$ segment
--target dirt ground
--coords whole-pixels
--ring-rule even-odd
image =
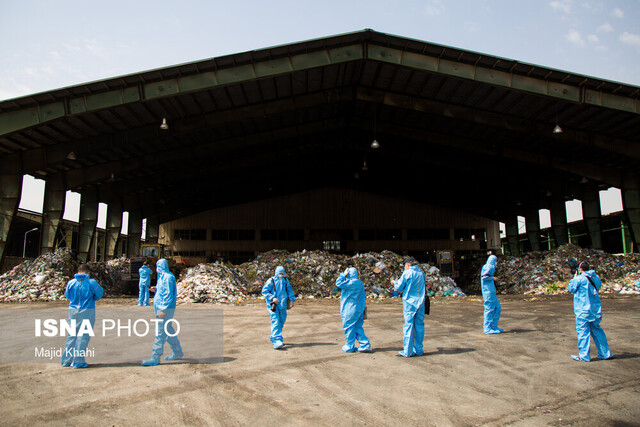
[[[274,351],[268,339],[269,323],[264,303],[224,307],[224,361],[210,364],[164,363],[155,367],[93,363],[89,369],[76,370],[54,363],[0,364],[1,425],[283,425],[517,425],[640,425],[640,297],[604,297],[602,325],[617,359],[603,362],[595,358],[591,363],[575,362],[568,355],[578,352],[570,295],[537,298],[501,297],[503,335],[485,336],[481,330],[482,300],[472,297],[432,301],[432,314],[426,318],[425,356],[407,359],[396,355],[401,348],[402,310],[400,301],[368,302],[369,317],[364,326],[375,352],[368,354],[345,354],[340,350],[344,339],[340,322],[338,301],[300,301],[290,313],[284,331],[286,350]],[[177,310],[207,310],[205,305],[181,305]],[[132,300],[98,302],[116,306],[136,303]],[[12,310],[12,305],[3,305],[0,310]]]

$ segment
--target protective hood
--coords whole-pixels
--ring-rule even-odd
[[[156,268],[159,274],[160,273],[169,273],[168,261],[167,260],[163,258],[164,259],[159,259],[156,264]]]
[[[492,266],[496,266],[497,262],[497,256],[493,255],[490,255],[487,261],[487,264],[491,264]]]
[[[358,273],[356,268],[352,267],[351,266],[348,270],[347,277],[351,279],[357,279],[358,277]]]
[[[74,276],[75,279],[80,280],[85,280],[90,278],[91,277],[87,274],[82,273],[76,273]]]
[[[275,275],[277,276],[281,274],[284,276],[285,275],[285,271],[284,267],[280,266],[278,266],[275,271]]]

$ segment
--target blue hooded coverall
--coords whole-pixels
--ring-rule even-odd
[[[285,277],[285,271],[282,266],[278,266],[275,271],[275,276],[269,279],[264,285],[262,290],[262,294],[265,298],[269,315],[271,320],[271,334],[270,339],[273,344],[273,349],[278,349],[283,347],[283,343],[282,330],[287,318],[287,307],[288,301],[295,301],[295,297],[290,283]],[[271,310],[271,303],[274,298],[278,299],[278,303],[275,312]]]
[[[404,271],[402,275],[394,284],[394,289],[403,294],[403,313],[405,321],[403,329],[403,336],[404,350],[398,353],[404,357],[419,356],[423,354],[424,323],[425,309],[425,279],[424,274],[419,267],[414,265]]]
[[[341,290],[341,303],[340,312],[346,339],[346,343],[341,349],[348,353],[356,352],[355,342],[357,338],[360,346],[357,350],[361,352],[371,351],[369,340],[365,334],[363,329],[364,313],[366,306],[366,299],[364,285],[358,278],[358,273],[355,267],[350,267],[347,271],[347,276],[342,272],[334,284]]]
[[[614,357],[610,351],[604,330],[599,326],[602,319],[601,303],[598,292],[601,286],[601,280],[592,269],[573,278],[568,285],[568,290],[575,295],[573,300],[579,351],[579,356],[572,356],[575,360],[590,361],[590,338],[593,337],[598,353],[598,358],[603,359],[608,359]],[[595,286],[590,283],[587,277],[591,278]]]
[[[486,264],[482,267],[481,274],[481,288],[484,301],[484,321],[483,330],[485,334],[498,334],[504,331],[497,326],[501,312],[501,306],[496,294],[496,289],[494,281],[494,274],[497,262],[497,257],[494,255],[490,255]]]
[[[139,297],[138,306],[149,306],[149,290],[152,274],[153,272],[148,266],[144,265],[139,269]]]
[[[90,278],[88,274],[81,274],[79,273],[74,275],[74,279],[70,280],[67,285],[64,296],[70,300],[69,307],[68,320],[70,324],[75,318],[76,326],[76,336],[69,335],[66,340],[65,345],[65,349],[62,355],[61,362],[62,366],[72,366],[75,368],[85,368],[88,366],[85,360],[85,352],[91,337],[87,334],[77,335],[80,329],[83,320],[88,320],[93,330],[95,323],[95,301],[100,300],[103,295],[103,289],[96,280]]]
[[[152,349],[152,358],[144,361],[141,364],[150,366],[159,364],[163,352],[165,341],[168,342],[173,353],[165,358],[165,360],[173,360],[181,358],[183,354],[179,340],[177,336],[171,336],[167,334],[175,335],[175,331],[172,324],[169,320],[173,319],[175,313],[177,292],[176,281],[175,277],[169,270],[167,259],[159,259],[156,264],[156,268],[158,276],[156,286],[156,291],[153,300],[155,317],[161,321],[154,323],[155,340]],[[160,319],[159,314],[164,311],[164,318]]]

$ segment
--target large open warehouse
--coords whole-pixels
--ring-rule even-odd
[[[4,257],[8,238],[22,241],[23,233],[11,233],[25,173],[47,181],[40,237],[40,253],[53,250],[58,239],[67,190],[82,194],[76,243],[79,259],[90,259],[95,245],[98,203],[108,204],[106,231],[100,249],[107,259],[120,254],[137,254],[144,218],[147,240],[171,243],[176,251],[203,257],[252,255],[267,248],[300,249],[330,249],[348,252],[386,248],[412,255],[443,248],[470,252],[500,249],[498,222],[505,223],[510,253],[519,254],[517,216],[526,217],[527,249],[541,249],[538,209],[550,209],[555,244],[568,242],[565,201],[580,199],[591,247],[602,248],[602,227],[598,191],[611,187],[620,188],[624,205],[623,217],[636,251],[640,242],[640,195],[639,182],[640,88],[632,86],[412,39],[367,30],[215,58],[75,86],[0,102],[0,257]],[[128,237],[121,235],[123,212],[128,212]]]

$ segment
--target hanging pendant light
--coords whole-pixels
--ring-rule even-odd
[[[167,123],[166,118],[164,118],[163,117],[162,122],[160,126],[160,129],[164,130],[168,130],[169,128],[168,124]]]
[[[377,149],[381,146],[380,145],[376,138],[377,130],[377,115],[375,111],[374,112],[374,138],[370,146],[373,149]]]
[[[562,128],[559,126],[558,122],[558,118],[557,107],[556,109],[556,123],[554,128],[553,131],[554,134],[558,134],[563,132]]]

